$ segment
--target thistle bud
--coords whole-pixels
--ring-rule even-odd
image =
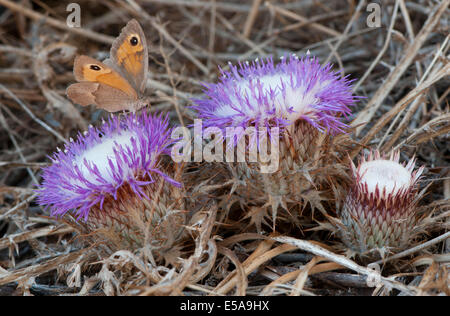
[[[352,184],[339,215],[343,225],[340,231],[344,243],[353,250],[363,254],[378,249],[384,251],[390,248],[392,250],[404,248],[408,245],[416,223],[416,217],[418,197],[418,187],[417,183],[425,167],[421,167],[414,172],[415,159],[410,160],[407,164],[399,163],[400,152],[392,153],[388,159],[381,156],[379,152],[373,152],[368,155],[367,160],[363,156],[357,168],[352,162],[351,167],[353,176]]]

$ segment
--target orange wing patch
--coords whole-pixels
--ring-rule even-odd
[[[141,38],[138,33],[133,33],[128,35],[126,40],[121,44],[117,50],[117,61],[119,65],[125,68],[127,72],[135,76],[139,75],[141,73],[143,66],[143,53],[144,49]]]
[[[89,82],[97,82],[102,83],[122,91],[134,99],[138,98],[137,92],[133,88],[126,80],[115,71],[104,64],[95,60],[95,59],[85,56],[78,56],[75,61],[74,66],[74,71],[77,81],[82,82],[88,81]]]
[[[111,69],[102,67],[96,64],[87,64],[83,66],[83,76],[86,81],[103,83],[107,85],[120,90],[124,92],[133,98],[137,99],[137,95],[136,91],[132,88],[130,84],[116,72]]]

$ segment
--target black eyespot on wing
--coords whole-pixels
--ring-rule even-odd
[[[134,36],[130,38],[130,43],[132,46],[136,46],[139,42],[138,38],[135,36]]]
[[[100,69],[102,68],[97,65],[90,65],[90,69],[96,71],[102,70]]]

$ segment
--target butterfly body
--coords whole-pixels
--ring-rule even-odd
[[[101,108],[111,112],[126,110],[135,112],[149,103],[148,98],[144,96],[145,87],[148,69],[148,50],[144,33],[138,22],[133,19],[124,27],[120,35],[113,43],[110,53],[110,58],[102,62],[90,57],[82,55],[75,58],[74,65],[74,73],[75,79],[79,82],[69,86],[66,92],[69,98],[74,102],[84,106],[94,104]]]

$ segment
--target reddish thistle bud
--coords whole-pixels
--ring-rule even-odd
[[[415,159],[410,160],[407,164],[399,163],[399,152],[392,153],[388,160],[377,151],[368,155],[367,159],[363,156],[357,168],[352,162],[351,167],[353,175],[353,182],[339,215],[342,221],[341,234],[343,240],[349,248],[359,253],[366,253],[374,249],[385,250],[389,248],[396,250],[406,247],[410,241],[416,222],[416,214],[418,198],[418,188],[417,183],[425,167],[421,167],[414,172]]]

